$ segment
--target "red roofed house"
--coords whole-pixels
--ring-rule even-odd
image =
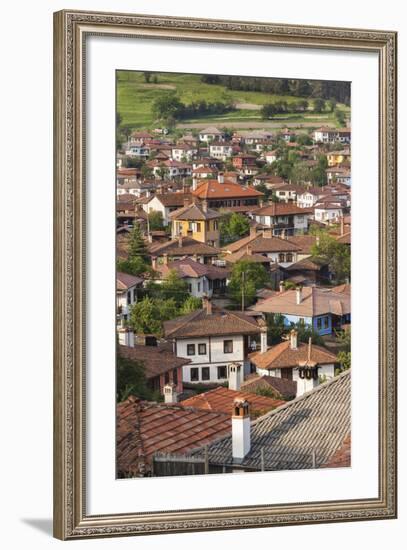
[[[280,343],[272,347],[264,353],[257,352],[250,354],[250,360],[255,365],[257,374],[261,376],[266,375],[288,379],[297,383],[297,397],[315,388],[320,382],[320,376],[325,381],[332,379],[335,375],[335,367],[338,363],[337,357],[323,347],[312,345],[311,338],[308,344],[298,343],[298,334],[296,330],[291,330],[289,340]]]
[[[257,223],[272,228],[274,236],[281,235],[284,231],[287,236],[301,234],[307,231],[308,227],[308,221],[314,212],[310,209],[300,208],[294,204],[288,203],[272,203],[252,211],[252,217]]]
[[[248,207],[248,209],[258,206],[264,195],[260,192],[251,187],[241,185],[227,181],[224,177],[223,173],[219,173],[217,180],[209,179],[202,180],[192,192],[193,196],[207,201],[210,208]]]
[[[143,283],[143,279],[126,273],[118,272],[116,274],[116,291],[117,313],[117,320],[119,325],[123,325],[126,320],[127,322],[130,311],[130,307],[137,302],[137,289],[141,287]]]

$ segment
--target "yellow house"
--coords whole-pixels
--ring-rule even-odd
[[[345,149],[341,151],[334,151],[327,153],[327,158],[328,166],[330,167],[337,166],[341,164],[350,160],[350,153],[349,149]]]
[[[172,238],[175,239],[181,235],[190,237],[201,242],[218,248],[220,244],[220,239],[219,222],[220,214],[217,212],[208,208],[205,201],[202,205],[198,204],[189,204],[171,213],[170,216],[172,224]]]

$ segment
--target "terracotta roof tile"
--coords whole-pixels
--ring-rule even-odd
[[[220,183],[216,180],[208,179],[204,179],[193,193],[193,195],[203,199],[239,198],[245,198],[262,197],[264,194],[251,187],[244,186],[234,183],[226,181],[224,183]]]
[[[256,352],[249,355],[251,362],[255,364],[257,368],[269,370],[279,368],[284,368],[297,367],[299,363],[309,360],[318,364],[330,364],[338,362],[337,357],[320,346],[312,345],[309,357],[309,345],[303,343],[299,343],[296,349],[291,349],[289,341],[285,341],[272,347],[264,353]]]
[[[120,345],[118,349],[118,352],[120,356],[133,361],[142,362],[145,369],[145,375],[147,379],[153,378],[171,370],[188,364],[192,361],[188,359],[182,358],[175,356],[173,352],[161,347],[137,345],[131,347]]]

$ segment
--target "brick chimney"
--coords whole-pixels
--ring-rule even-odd
[[[229,365],[228,386],[229,390],[239,391],[241,386],[241,365],[237,363],[232,363]]]
[[[249,452],[251,447],[251,440],[250,433],[251,429],[250,418],[250,410],[249,403],[245,400],[236,398],[233,405],[232,422],[232,451],[233,461],[238,463],[242,461]]]
[[[246,247],[246,251],[247,255],[252,255],[252,249],[250,245],[248,244]]]
[[[301,303],[302,301],[302,288],[301,286],[297,286],[295,290],[296,294],[296,303],[297,305]]]
[[[211,315],[212,313],[212,303],[210,297],[209,297],[206,295],[205,294],[202,298],[203,309],[206,310],[207,315]]]
[[[290,349],[295,350],[298,348],[298,332],[294,329],[290,331]]]
[[[342,215],[340,218],[340,235],[343,236],[344,234],[344,218]]]
[[[257,228],[254,226],[250,226],[250,238],[253,238],[257,236]]]
[[[163,389],[164,397],[164,402],[167,403],[176,403],[178,400],[178,395],[176,389],[176,385],[172,383],[168,384],[166,384]]]
[[[186,206],[190,205],[191,203],[191,197],[189,196],[184,196],[183,199],[183,205]]]

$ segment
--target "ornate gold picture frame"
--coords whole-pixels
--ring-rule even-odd
[[[396,80],[397,36],[395,32],[385,31],[318,27],[139,15],[71,11],[67,10],[54,13],[54,340],[54,536],[62,540],[79,538],[262,527],[285,525],[395,518],[397,513],[396,436],[396,203]],[[378,498],[284,504],[256,505],[220,508],[194,509],[163,512],[121,513],[94,516],[87,514],[86,499],[86,282],[85,277],[86,251],[85,130],[84,77],[86,73],[84,50],[86,38],[92,35],[118,37],[138,37],[182,41],[186,49],[190,41],[299,48],[312,48],[376,53],[379,60],[379,133],[378,138],[379,160],[379,195],[377,204],[379,213],[379,313],[378,442]]]

